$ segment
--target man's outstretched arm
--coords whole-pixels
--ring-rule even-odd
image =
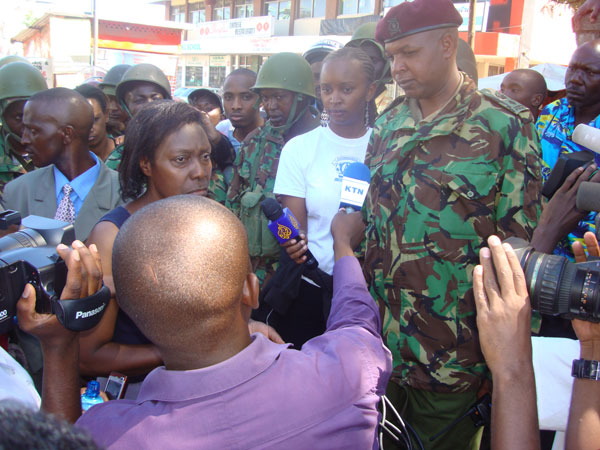
[[[492,449],[532,450],[540,448],[535,382],[533,369],[531,340],[530,335],[531,309],[524,276],[517,257],[510,245],[501,243],[497,236],[491,236],[488,240],[489,248],[482,248],[480,255],[481,265],[476,266],[473,275],[475,301],[477,309],[477,323],[482,351],[493,378],[492,417]]]

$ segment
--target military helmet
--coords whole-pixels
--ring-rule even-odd
[[[315,98],[315,90],[312,72],[310,66],[306,60],[298,54],[287,52],[282,52],[269,57],[259,70],[255,84],[251,89],[259,93],[260,89],[270,88],[273,89],[282,89],[306,95]]]
[[[171,99],[171,89],[170,84],[165,74],[157,67],[151,64],[144,63],[133,66],[124,73],[122,78],[116,87],[116,96],[119,102],[125,103],[124,102],[125,93],[129,90],[129,86],[135,82],[139,82],[139,81],[152,83],[158,86],[161,90],[165,99]]]
[[[10,63],[15,62],[21,62],[25,63],[30,64],[28,60],[26,58],[16,55],[9,55],[2,58],[0,58],[0,68]]]
[[[334,40],[325,39],[320,41],[319,41],[312,46],[303,54],[303,58],[310,64],[321,61],[330,53],[342,48],[342,44]]]
[[[126,64],[120,64],[110,68],[104,77],[102,82],[97,86],[107,95],[116,95],[116,87],[121,80],[125,72],[133,66]]]
[[[360,48],[370,54],[363,46],[364,42],[368,42],[376,47],[381,59],[385,61],[385,65],[383,66],[381,74],[376,74],[379,78],[378,82],[380,86],[378,89],[379,94],[384,87],[384,85],[392,82],[390,63],[386,57],[384,47],[375,38],[375,34],[377,23],[375,22],[368,22],[358,27],[354,32],[350,41],[344,46],[351,47]]]
[[[0,69],[0,100],[5,107],[5,101],[9,99],[27,99],[36,93],[47,89],[47,84],[41,72],[31,64],[22,62],[11,62]]]
[[[375,33],[377,24],[376,22],[368,22],[358,27],[354,32],[349,42],[344,46],[351,47],[360,47],[361,43],[366,40],[371,42],[377,45],[381,52],[383,58],[385,56],[385,52],[383,47],[380,43],[376,41],[375,37]]]

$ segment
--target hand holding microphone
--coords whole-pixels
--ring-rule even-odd
[[[297,220],[287,207],[282,209],[280,204],[275,199],[267,198],[261,204],[261,209],[270,222],[268,226],[271,232],[282,246],[288,249],[292,246],[296,246],[300,245],[299,249],[294,248],[292,252],[288,251],[289,257],[299,264],[304,263],[309,268],[313,269],[317,267],[318,263],[302,239],[304,238],[300,234],[300,226]]]
[[[370,178],[370,169],[363,163],[359,162],[355,162],[348,165],[345,169],[343,174],[340,204],[340,208],[345,208],[347,213],[361,210],[369,188]]]

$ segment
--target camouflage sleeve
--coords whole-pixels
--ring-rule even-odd
[[[241,194],[247,186],[246,185],[246,179],[240,176],[240,169],[244,162],[247,149],[247,145],[243,143],[235,159],[233,166],[233,173],[231,182],[227,191],[225,206],[232,211],[235,215],[239,217],[240,207],[240,198]]]
[[[541,192],[542,184],[540,151],[534,127],[532,122],[515,119],[519,124],[508,128],[505,144],[509,150],[504,155],[500,180],[501,184],[496,203],[496,212],[497,233],[501,239],[511,236],[516,236],[526,240],[530,240],[541,213]],[[513,134],[513,130],[517,132]]]
[[[0,144],[0,200],[2,197],[2,193],[4,190],[5,185],[22,174],[26,172],[22,166],[22,165],[14,161],[5,151],[3,145]]]
[[[369,232],[375,224],[373,222],[373,210],[372,197],[375,186],[379,186],[381,179],[377,161],[381,159],[382,150],[381,146],[380,127],[375,126],[371,135],[365,157],[364,163],[370,170],[371,178],[369,190],[361,211],[363,216],[363,220],[366,225],[365,235],[359,247],[355,251],[355,255],[361,262],[364,260]],[[370,278],[369,271],[363,270],[368,283]]]
[[[121,162],[123,150],[123,144],[119,144],[108,157],[105,162],[106,166],[114,170],[118,171]]]
[[[210,181],[209,186],[208,198],[216,201],[224,205],[225,205],[227,196],[227,186],[225,180],[224,173],[220,170],[215,168],[212,172]]]

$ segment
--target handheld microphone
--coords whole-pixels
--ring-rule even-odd
[[[288,208],[282,209],[280,204],[275,199],[267,198],[261,202],[261,208],[264,214],[269,220],[268,228],[281,245],[282,244],[299,236],[300,227],[298,222]],[[318,262],[308,249],[304,254],[307,258],[304,264],[311,269],[317,268]]]
[[[581,146],[595,153],[595,163],[600,166],[600,129],[584,124],[580,124],[575,127],[572,137],[572,141]]]
[[[345,168],[343,173],[341,195],[340,204],[339,208],[345,208],[346,212],[349,213],[361,210],[369,188],[370,178],[370,169],[363,163],[359,162],[355,162],[350,164]]]
[[[576,205],[578,209],[585,211],[600,211],[600,183],[590,182],[582,182],[578,189],[576,199]]]
[[[574,130],[572,137],[572,141],[592,151],[598,155],[600,152],[600,129],[592,127],[588,125],[584,124],[578,124]]]

